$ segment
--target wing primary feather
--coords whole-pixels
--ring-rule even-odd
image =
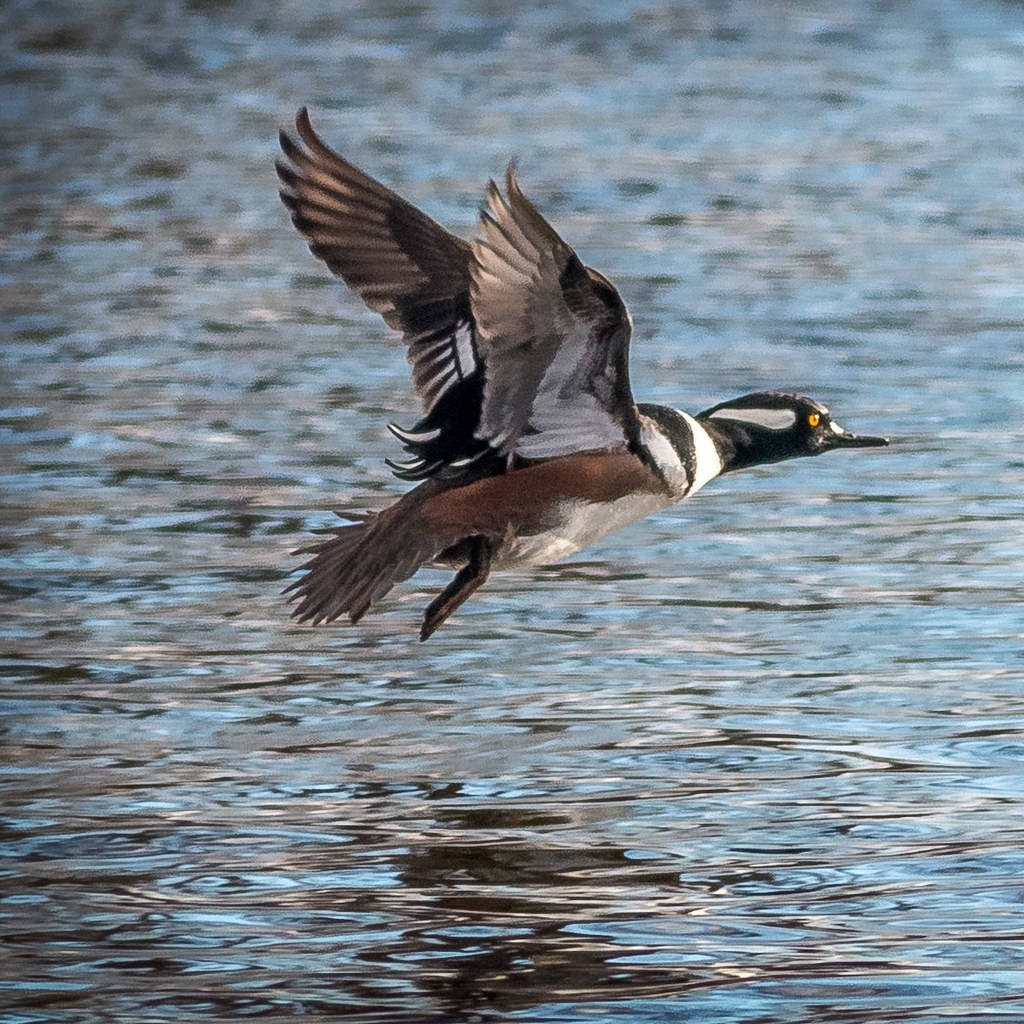
[[[439,471],[456,459],[475,456],[481,443],[475,436],[482,402],[483,359],[477,346],[470,294],[473,257],[470,245],[332,150],[314,130],[306,106],[296,114],[294,132],[280,132],[281,155],[277,162],[281,198],[298,230],[304,235],[313,254],[355,291],[364,302],[403,336],[412,368],[413,382],[429,422],[397,438],[425,458],[424,465]]]

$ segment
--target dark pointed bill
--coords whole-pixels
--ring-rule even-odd
[[[833,423],[832,426],[831,447],[868,447],[889,446],[890,440],[885,437],[853,434]]]

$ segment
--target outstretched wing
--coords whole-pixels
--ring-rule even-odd
[[[531,459],[638,443],[640,419],[629,386],[628,357],[631,321],[617,290],[601,275],[585,266],[519,189],[512,165],[506,175],[506,199],[492,181],[488,191],[488,210],[482,214],[482,236],[473,243],[471,306],[477,329],[477,340],[486,368],[482,410],[477,434],[497,450]]]
[[[425,477],[447,464],[474,457],[487,447],[474,437],[478,424],[483,387],[483,370],[470,303],[472,249],[470,245],[331,150],[313,130],[305,107],[296,117],[297,141],[282,131],[279,138],[285,158],[276,163],[282,185],[281,196],[298,230],[308,239],[311,252],[320,259],[392,327],[404,335],[415,386],[426,415],[409,431],[391,427],[414,458],[396,469],[399,474],[413,479]]]
[[[636,443],[640,424],[628,381],[629,316],[615,288],[597,272],[585,267],[520,190],[511,166],[506,177],[506,200],[492,181],[480,238],[470,245],[332,151],[314,132],[304,107],[296,118],[298,141],[281,132],[284,159],[277,163],[282,198],[314,253],[392,327],[403,334],[425,415],[409,431],[391,427],[413,459],[394,468],[401,477],[418,480],[473,461],[488,451],[532,459]]]

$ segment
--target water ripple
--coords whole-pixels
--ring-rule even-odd
[[[0,988],[6,1023],[337,1018],[374,1024],[573,1021],[864,1024],[884,1019],[947,1024],[1023,1020],[1024,633],[1021,628],[1022,354],[1021,28],[1012,5],[642,4],[464,4],[116,5],[99,0],[82,16],[28,3],[7,4],[0,56],[5,161],[0,254],[0,525],[2,759],[0,763]],[[523,183],[589,262],[616,280],[635,318],[632,382],[643,399],[693,409],[762,387],[792,387],[823,398],[850,429],[891,434],[893,447],[731,476],[564,565],[496,576],[428,645],[414,641],[420,613],[446,577],[425,571],[361,624],[314,631],[290,624],[279,594],[310,531],[393,498],[385,421],[410,419],[408,367],[383,328],[310,259],[274,195],[275,132],[305,102],[327,137],[461,234],[472,232],[483,183],[518,153]]]

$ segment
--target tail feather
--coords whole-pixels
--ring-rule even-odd
[[[327,530],[332,536],[328,539],[300,549],[298,553],[307,553],[315,555],[301,566],[305,574],[290,584],[285,590],[290,602],[298,602],[291,615],[300,622],[311,621],[314,625],[331,621],[349,610],[347,596],[346,571],[367,532],[367,524],[362,522]]]
[[[395,504],[378,513],[346,517],[357,521],[320,531],[329,537],[299,551],[313,556],[301,566],[305,573],[284,590],[295,606],[291,616],[299,622],[328,623],[344,615],[355,623],[396,585],[412,576],[422,565],[439,559],[454,564],[469,563],[429,609],[423,636],[430,635],[487,577],[492,553],[500,547],[506,535],[507,523],[501,515],[480,518],[465,480],[433,477],[405,494]],[[434,506],[447,492],[464,488],[462,504]]]
[[[394,523],[394,517],[385,513],[367,517],[363,521],[328,529],[330,538],[299,550],[314,555],[302,567],[306,573],[286,588],[290,602],[298,602],[292,613],[294,619],[316,625],[330,622],[345,614],[354,624],[396,585],[414,574],[420,566],[437,555],[444,544],[432,543],[425,530],[412,530],[410,522]]]

